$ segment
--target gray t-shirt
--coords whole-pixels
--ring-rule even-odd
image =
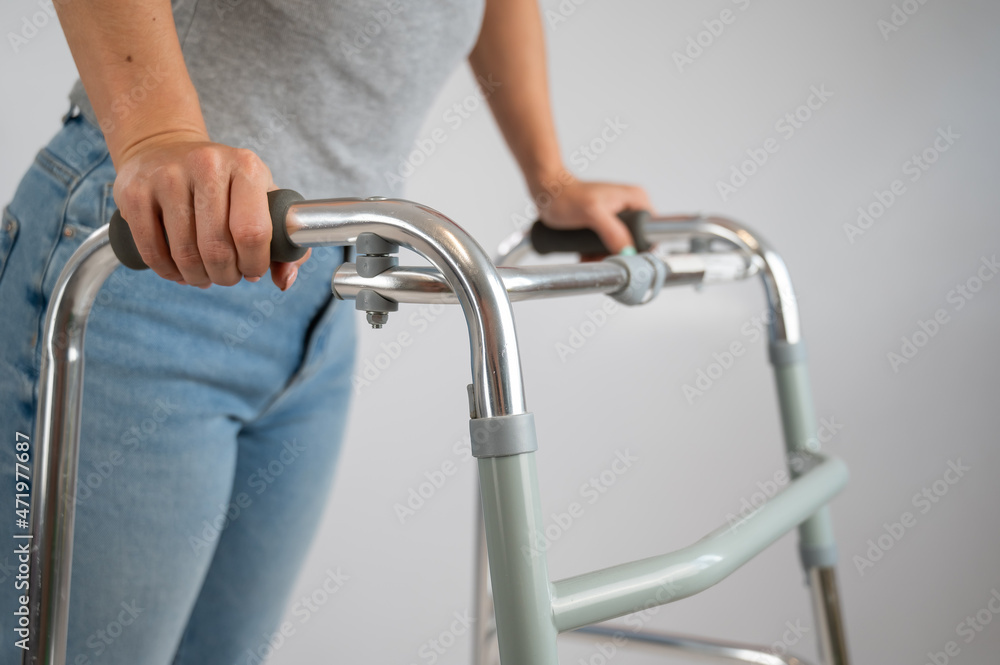
[[[447,77],[475,44],[482,18],[484,0],[173,0],[173,11],[185,60],[198,95],[211,138],[219,143],[253,149],[270,168],[277,186],[296,189],[307,198],[383,195],[399,196],[399,180],[386,177],[411,150],[426,113]],[[97,121],[80,82],[76,83],[70,97],[90,120]],[[128,100],[119,100],[111,114],[128,113]],[[158,73],[152,68],[147,85],[155,85]]]

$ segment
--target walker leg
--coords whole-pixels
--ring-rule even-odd
[[[550,588],[546,556],[538,537],[543,528],[538,489],[534,451],[517,454],[493,457],[482,457],[478,460],[487,545],[492,582],[500,660],[505,665],[558,665],[556,642],[557,632],[552,617]]]
[[[825,506],[799,527],[800,541],[800,554],[811,592],[821,655],[824,665],[850,665],[835,575],[837,552],[829,506]],[[802,464],[809,453],[818,452],[817,422],[809,382],[803,342],[771,341],[770,358],[774,369],[789,468],[792,477],[802,472]]]
[[[476,624],[472,635],[473,665],[499,665],[496,640],[496,625],[492,600],[489,590],[489,562],[484,518],[482,510],[481,492],[476,487],[476,505],[480,507],[476,512],[477,517],[476,521],[477,541],[476,549],[474,601]]]
[[[809,570],[809,581],[816,621],[821,659],[825,665],[847,665],[849,660],[835,571],[834,567],[823,567],[817,566]]]

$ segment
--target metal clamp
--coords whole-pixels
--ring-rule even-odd
[[[669,269],[665,263],[652,253],[645,252],[630,256],[611,256],[604,260],[620,265],[626,270],[628,277],[626,285],[618,291],[608,294],[620,303],[631,306],[635,305],[646,304],[658,295],[669,274]]]
[[[356,263],[358,273],[361,277],[370,278],[398,265],[398,257],[394,255],[399,249],[399,245],[370,232],[360,233],[355,244],[357,254]],[[371,289],[362,289],[356,297],[355,304],[357,310],[366,312],[368,323],[375,329],[380,329],[387,323],[389,312],[398,311],[398,303],[383,297]]]

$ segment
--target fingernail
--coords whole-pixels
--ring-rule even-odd
[[[245,277],[246,281],[253,283],[259,282],[260,278],[261,277],[257,276],[255,277]]]
[[[626,256],[633,256],[637,254],[637,251],[634,246],[627,246],[620,251],[619,255]]]
[[[187,282],[182,279],[179,279],[175,281],[180,285],[187,285]]]
[[[285,281],[285,285],[282,291],[288,290],[294,283],[297,277],[298,269],[297,267],[294,267],[286,278]]]

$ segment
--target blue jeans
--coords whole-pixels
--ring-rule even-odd
[[[316,249],[290,290],[282,294],[268,280],[202,290],[165,281],[152,273],[118,269],[101,289],[88,327],[67,662],[73,665],[255,665],[266,654],[326,500],[345,425],[355,344],[354,310],[330,297],[330,278],[343,257],[342,248]],[[0,495],[0,663],[20,663],[15,631],[16,590],[15,519],[15,439],[17,431],[35,437],[42,322],[54,282],[70,255],[115,210],[111,194],[115,173],[100,131],[82,117],[73,117],[39,154],[4,213],[0,236]]]

